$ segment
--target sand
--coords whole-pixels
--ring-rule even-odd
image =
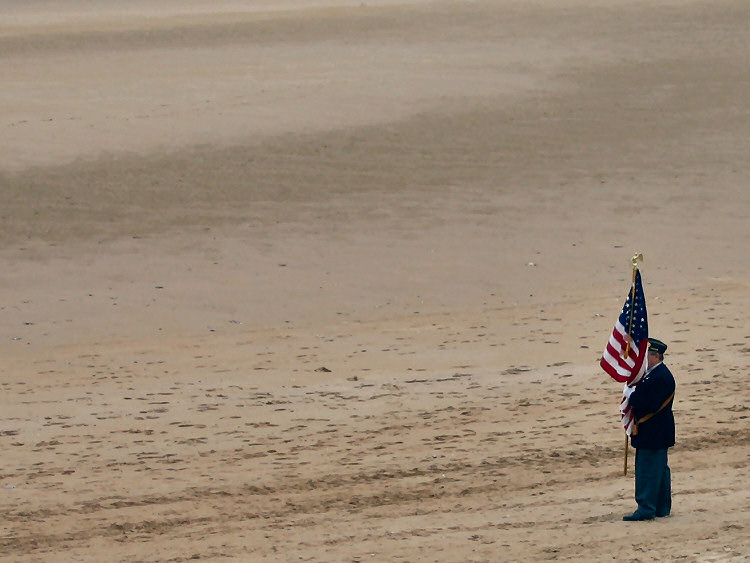
[[[369,2],[343,0],[114,2],[89,0],[5,0],[0,6],[0,289],[0,446],[0,560],[41,562],[84,561],[744,561],[750,554],[749,328],[750,150],[750,4],[740,0]],[[617,409],[622,388],[599,369],[598,360],[629,288],[631,255],[640,251],[651,333],[670,344],[666,360],[677,379],[677,446],[671,450],[674,514],[654,522],[630,524],[620,518],[634,509],[632,468],[623,476],[623,436]]]

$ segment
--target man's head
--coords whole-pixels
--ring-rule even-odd
[[[648,357],[648,368],[651,368],[663,361],[664,353],[667,349],[667,345],[659,340],[653,338],[649,338]]]

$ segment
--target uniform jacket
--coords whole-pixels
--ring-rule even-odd
[[[673,376],[668,368],[661,362],[644,376],[630,396],[629,402],[637,420],[651,413],[655,413],[674,392],[676,385]],[[675,445],[675,425],[672,407],[672,401],[667,406],[645,422],[639,423],[637,435],[631,436],[631,443],[634,448],[647,449],[659,449],[668,448]]]

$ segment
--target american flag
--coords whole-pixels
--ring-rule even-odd
[[[600,362],[602,369],[618,382],[626,383],[627,387],[633,387],[639,382],[645,373],[647,365],[646,359],[648,351],[648,327],[646,305],[641,278],[640,271],[636,270],[634,282],[610,337]],[[622,424],[629,436],[634,422],[634,416],[628,402],[628,394],[624,393],[620,408],[622,419]]]

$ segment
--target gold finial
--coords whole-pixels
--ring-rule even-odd
[[[642,261],[644,260],[643,255],[642,253],[636,253],[631,259],[632,267],[637,270],[638,265],[638,261]]]

